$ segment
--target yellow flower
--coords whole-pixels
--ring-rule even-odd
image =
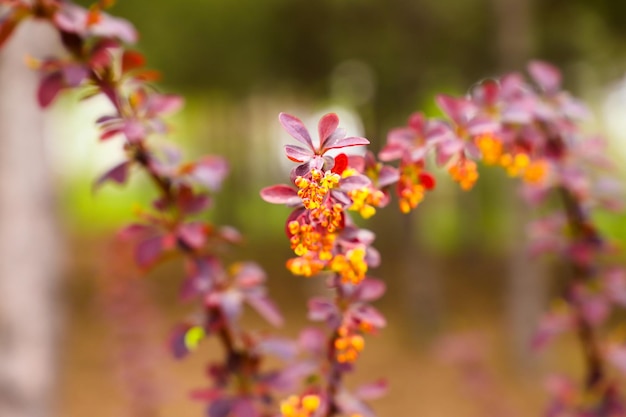
[[[366,251],[364,247],[357,247],[346,252],[346,254],[338,254],[331,260],[330,267],[334,272],[338,273],[342,282],[347,283],[358,284],[363,280],[368,269],[368,266],[365,260]]]

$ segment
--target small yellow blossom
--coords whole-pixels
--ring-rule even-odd
[[[341,178],[338,174],[328,171],[322,174],[322,171],[313,169],[311,172],[311,180],[308,179],[301,176],[297,177],[294,181],[299,190],[298,195],[302,200],[304,207],[310,210],[317,209],[321,207],[329,190],[337,187]]]
[[[368,269],[368,266],[365,260],[366,251],[364,247],[358,247],[347,251],[345,255],[341,254],[336,255],[330,262],[330,267],[334,272],[338,273],[342,282],[347,283],[358,284],[364,279]]]
[[[503,147],[502,142],[495,137],[494,135],[490,134],[483,134],[485,135],[480,135],[475,138],[475,142],[477,146],[480,150],[483,158],[484,163],[487,165],[494,165],[498,163],[502,155]]]
[[[321,404],[321,400],[318,395],[308,394],[300,398],[297,396],[293,395],[282,401],[280,407],[281,415],[284,417],[311,417],[319,408]]]
[[[306,255],[289,259],[286,264],[288,270],[295,275],[301,275],[306,277],[310,277],[320,272],[324,267],[324,262],[312,256],[308,256]]]
[[[379,190],[373,189],[370,187],[364,187],[364,188],[353,190],[347,193],[352,201],[352,205],[349,208],[349,210],[358,212],[363,218],[367,219],[373,216],[376,212],[375,207],[379,207],[382,203],[384,199],[384,193]]]
[[[537,184],[543,181],[547,175],[549,167],[547,161],[543,160],[539,160],[531,162],[525,171],[523,175],[523,180],[531,184]]]

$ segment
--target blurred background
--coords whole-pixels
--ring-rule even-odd
[[[284,158],[281,145],[290,141],[276,120],[280,110],[298,116],[314,131],[319,116],[331,110],[339,114],[342,128],[371,139],[373,151],[381,148],[388,129],[399,126],[418,108],[433,116],[439,114],[434,104],[435,93],[464,94],[477,80],[509,71],[522,71],[531,57],[550,61],[563,69],[566,87],[589,102],[596,116],[588,128],[606,134],[618,167],[617,175],[624,180],[623,162],[626,157],[626,2],[619,0],[263,0],[124,0],[110,11],[133,22],[142,36],[137,48],[146,54],[149,66],[164,73],[159,88],[186,97],[185,111],[173,118],[173,139],[190,159],[209,152],[227,156],[233,169],[211,212],[212,221],[237,226],[247,237],[246,244],[232,253],[234,258],[258,261],[270,275],[269,288],[289,321],[280,334],[293,336],[305,321],[305,299],[321,289],[321,283],[291,276],[283,265],[291,253],[282,228],[289,209],[264,203],[257,193],[264,186],[286,181],[291,163]],[[388,395],[374,404],[381,416],[403,415],[428,416],[539,415],[545,403],[544,380],[549,371],[560,370],[579,378],[581,355],[576,344],[566,340],[537,353],[527,348],[537,320],[558,291],[554,264],[526,257],[524,225],[534,214],[519,202],[515,185],[499,170],[481,169],[479,182],[471,193],[460,192],[440,171],[438,188],[409,216],[400,215],[394,202],[366,224],[375,233],[384,264],[372,274],[385,279],[390,289],[378,306],[389,317],[389,326],[381,335],[369,338],[357,373],[350,384],[386,376],[392,384]],[[52,175],[40,174],[49,195],[44,212],[56,216],[53,238],[59,272],[52,308],[60,330],[51,359],[57,415],[66,417],[203,416],[203,404],[189,400],[189,390],[206,386],[205,364],[220,351],[210,341],[183,362],[172,358],[165,347],[169,330],[178,320],[194,313],[194,306],[178,302],[179,264],[166,264],[146,278],[120,283],[106,276],[108,242],[112,233],[132,218],[132,205],[148,203],[153,195],[148,182],[138,174],[124,190],[110,185],[93,194],[92,180],[121,158],[120,142],[97,143],[94,120],[108,110],[98,99],[78,104],[76,96],[66,95],[41,120],[47,134],[41,148]],[[450,366],[437,355],[446,339],[461,334],[456,358],[480,364],[486,389],[467,384],[467,366]],[[622,243],[626,237],[626,218],[598,215],[604,232]],[[20,176],[11,171],[11,182],[36,191],[37,187],[20,184]],[[247,324],[268,328],[250,312]],[[22,95],[20,105],[31,99]]]

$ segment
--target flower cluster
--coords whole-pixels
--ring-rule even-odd
[[[572,275],[562,298],[541,322],[534,344],[540,346],[557,334],[570,330],[577,334],[584,349],[586,372],[582,385],[563,377],[554,377],[549,385],[553,399],[549,416],[623,416],[624,406],[617,393],[616,383],[607,368],[608,363],[615,363],[618,369],[624,369],[623,356],[615,352],[625,352],[623,342],[604,342],[601,336],[613,306],[624,306],[624,299],[616,295],[626,284],[624,270],[604,262],[615,254],[615,248],[601,234],[592,221],[591,209],[602,208],[614,209],[620,207],[614,180],[609,177],[596,179],[592,174],[611,166],[602,139],[585,135],[579,123],[589,114],[583,104],[561,89],[561,73],[548,63],[533,61],[528,68],[532,82],[528,82],[521,74],[515,73],[479,83],[464,97],[439,96],[436,101],[447,118],[426,120],[420,113],[411,116],[408,127],[392,130],[379,157],[384,160],[401,159],[401,167],[409,161],[423,165],[427,154],[432,151],[438,164],[446,167],[452,178],[465,190],[471,189],[478,178],[476,161],[481,160],[488,166],[500,166],[509,176],[520,178],[523,183],[523,196],[532,204],[544,203],[555,194],[561,201],[562,209],[534,222],[530,228],[533,253],[552,253],[569,264]],[[405,213],[411,206],[400,192],[400,208]],[[419,184],[414,175],[412,184]]]
[[[318,124],[319,147],[314,144],[304,124],[298,118],[282,113],[279,119],[286,132],[307,147],[289,145],[285,147],[287,158],[300,164],[291,171],[292,185],[275,185],[261,190],[261,196],[270,203],[286,204],[294,208],[286,223],[286,231],[296,257],[287,260],[287,267],[293,274],[308,277],[324,272],[329,275],[329,284],[336,292],[336,299],[312,298],[309,304],[309,319],[316,321],[324,321],[331,330],[326,355],[319,357],[321,364],[316,369],[327,386],[315,388],[326,394],[321,397],[323,409],[332,411],[328,416],[340,411],[358,416],[358,411],[351,408],[367,406],[342,387],[341,380],[342,374],[350,370],[365,346],[363,335],[385,326],[385,319],[368,303],[382,296],[386,287],[379,281],[368,277],[369,268],[379,265],[379,255],[372,245],[375,236],[368,231],[357,227],[351,218],[350,212],[356,212],[365,218],[371,217],[378,207],[386,205],[389,200],[386,188],[397,180],[399,175],[396,169],[378,163],[370,153],[363,156],[351,156],[341,153],[334,157],[327,154],[328,150],[369,144],[368,140],[358,137],[347,137],[343,129],[338,128],[339,118],[333,113],[322,116]],[[308,416],[312,413],[298,397],[290,397],[282,406],[282,416]],[[351,398],[352,407],[342,403],[342,398]]]

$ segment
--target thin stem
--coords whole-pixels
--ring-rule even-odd
[[[330,371],[328,379],[328,383],[326,391],[326,395],[329,405],[325,417],[332,417],[339,414],[340,411],[335,402],[335,398],[341,385],[343,374],[341,369],[337,360],[337,356],[336,341],[340,336],[338,328],[333,331],[328,342],[328,359],[330,367]],[[344,295],[339,277],[336,277],[338,283],[336,288],[337,292],[336,299],[336,303],[341,312],[344,302]]]
[[[571,261],[574,276],[567,294],[568,301],[575,307],[578,332],[578,336],[581,342],[586,365],[585,385],[588,391],[592,389],[603,380],[605,374],[603,361],[595,330],[585,318],[582,313],[580,304],[576,301],[577,297],[573,292],[573,286],[591,280],[594,276],[594,271],[591,265],[582,265]],[[570,228],[575,242],[586,242],[594,245],[601,241],[596,231],[590,224],[580,204],[568,189],[559,186],[558,191],[564,206]]]

